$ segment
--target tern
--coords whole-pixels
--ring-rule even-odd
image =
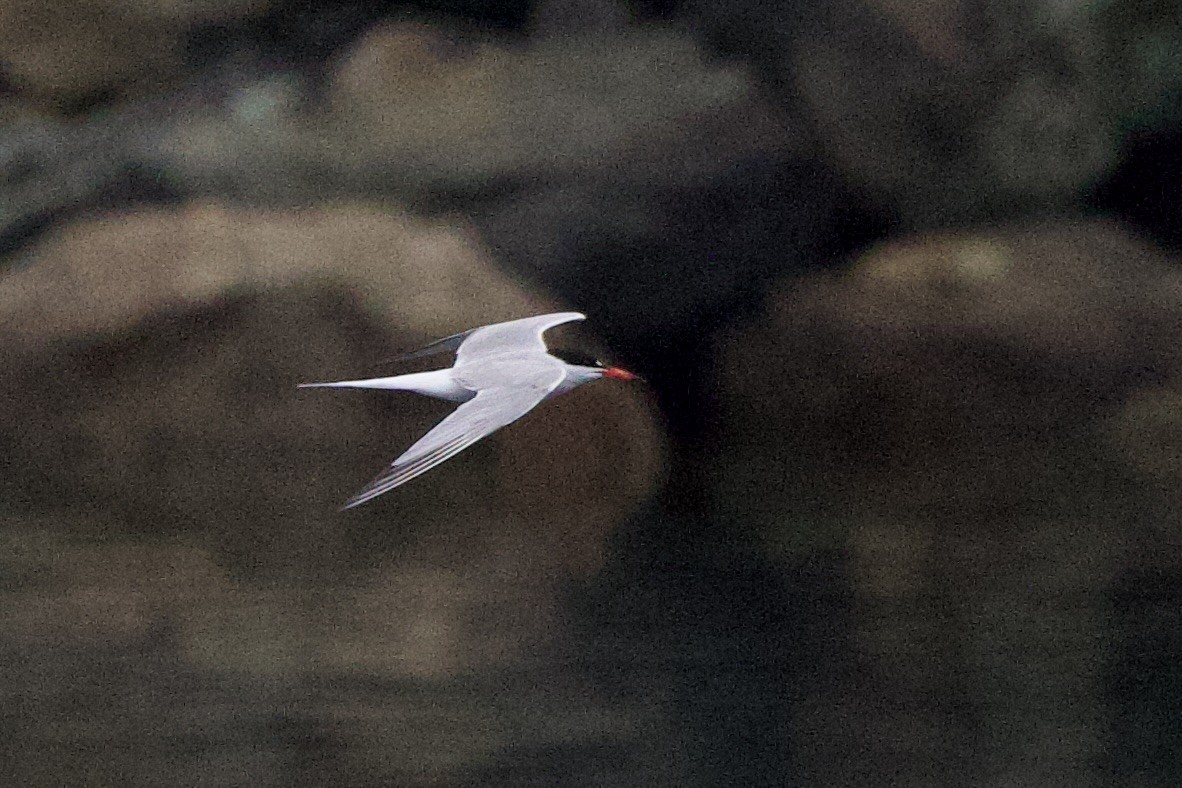
[[[348,500],[341,509],[353,508],[403,484],[436,467],[483,438],[523,417],[541,402],[601,377],[629,381],[639,377],[626,370],[590,359],[566,360],[549,352],[542,335],[552,327],[586,318],[581,312],[560,312],[482,326],[444,338],[402,358],[412,358],[444,351],[455,351],[453,367],[425,372],[360,380],[299,384],[303,387],[374,389],[408,391],[463,404],[411,446],[365,488]]]

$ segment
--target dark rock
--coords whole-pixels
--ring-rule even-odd
[[[763,317],[721,339],[718,387],[720,421],[708,462],[713,523],[761,542],[764,555],[782,561],[789,578],[808,555],[844,554],[850,601],[849,659],[861,667],[858,680],[832,685],[812,707],[808,731],[827,731],[823,741],[800,749],[796,767],[823,784],[889,770],[911,785],[969,784],[962,775],[988,772],[1079,783],[1106,780],[1109,695],[1098,671],[1108,656],[1109,591],[1120,574],[1153,565],[1176,572],[1182,560],[1176,541],[1161,536],[1176,529],[1178,457],[1177,395],[1161,386],[1182,376],[1178,308],[1182,277],[1173,261],[1107,223],[1032,226],[898,241],[870,252],[849,272],[798,278],[767,300]],[[1118,613],[1135,630],[1136,611]],[[1143,756],[1118,757],[1126,767]]]

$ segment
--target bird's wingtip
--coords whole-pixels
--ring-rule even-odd
[[[359,506],[372,498],[373,496],[367,495],[364,491],[351,497],[342,504],[338,510],[339,512],[343,512]]]

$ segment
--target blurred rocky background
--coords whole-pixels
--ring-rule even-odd
[[[1182,6],[1156,0],[607,0],[233,1],[0,0],[0,638],[0,782],[19,786],[854,786],[1176,786],[1182,777]],[[411,395],[297,393],[294,383],[390,370],[382,359],[467,327],[560,308],[585,310],[588,323],[554,332],[558,343],[602,351],[647,377],[647,387],[595,384],[559,399],[405,488],[343,514],[336,507],[449,408]]]

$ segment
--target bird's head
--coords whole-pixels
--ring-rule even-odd
[[[602,377],[625,381],[641,380],[640,376],[632,372],[617,366],[610,365],[593,356],[581,352],[560,349],[549,352],[568,365],[568,373],[586,380],[590,380]]]

